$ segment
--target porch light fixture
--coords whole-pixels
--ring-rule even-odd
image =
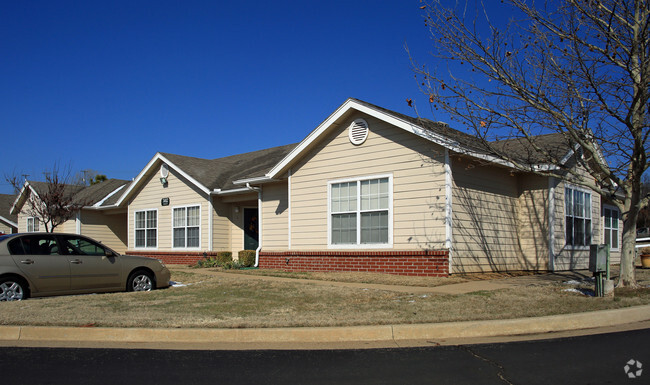
[[[163,186],[166,187],[168,183],[167,178],[165,177],[160,177],[160,181]]]

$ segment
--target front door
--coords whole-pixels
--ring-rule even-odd
[[[258,215],[258,208],[244,208],[244,250],[257,250],[259,243]]]

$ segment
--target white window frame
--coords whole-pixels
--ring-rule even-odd
[[[202,230],[202,225],[201,220],[202,212],[202,208],[200,204],[192,204],[186,205],[175,206],[171,208],[171,247],[176,250],[201,250]],[[187,231],[188,227],[198,227],[196,226],[187,226],[187,208],[193,208],[198,207],[199,211],[198,224],[199,238],[198,242],[198,246],[194,247],[187,247]],[[184,240],[186,245],[181,247],[174,245],[174,236],[175,238],[174,230],[177,228],[185,228],[185,235]],[[177,209],[184,209],[185,215],[185,225],[181,227],[174,226],[174,211]]]
[[[329,249],[368,249],[393,248],[393,174],[381,174],[379,175],[374,175],[340,179],[328,181],[327,192],[327,237]],[[385,179],[388,179],[388,243],[361,243],[361,187],[361,182],[364,181],[379,179]],[[336,184],[345,183],[357,182],[356,228],[357,232],[357,244],[332,244],[332,214],[331,200],[332,186]]]
[[[617,241],[618,247],[616,248],[610,248],[610,251],[620,251],[621,243],[621,215],[620,211],[617,207],[609,205],[603,205],[602,213],[603,227],[603,233],[602,238],[604,244],[608,244],[611,246],[611,242],[612,226],[609,227],[610,231],[610,239],[608,243],[605,235],[608,228],[606,225],[605,214],[605,210],[608,210],[617,212],[617,221],[618,223],[616,228],[617,234]]]
[[[40,222],[38,218],[36,217],[27,217],[26,220],[26,226],[27,232],[39,232],[40,230]],[[30,223],[31,221],[32,228],[30,231]]]
[[[588,196],[589,202],[589,217],[576,217],[584,220],[588,219],[590,223],[590,228],[589,228],[591,243],[593,243],[594,239],[594,234],[593,230],[594,226],[594,218],[593,211],[594,213],[593,200],[593,192],[587,189],[575,186],[576,185],[565,184],[564,189],[564,216],[563,220],[564,226],[564,230],[565,248],[569,250],[589,250],[591,244],[583,245],[576,245],[574,240],[573,244],[569,244],[566,236],[567,226],[567,211],[568,213],[566,202],[566,189],[570,189],[571,193],[572,205],[576,203],[573,200],[573,191],[577,191],[587,195]],[[571,217],[577,218],[572,214]],[[575,236],[575,230],[574,233]]]
[[[157,250],[159,243],[159,237],[160,233],[159,228],[160,218],[157,207],[152,209],[142,209],[134,211],[133,222],[134,229],[133,231],[134,249],[140,249]],[[147,231],[154,228],[148,228],[147,225],[146,212],[156,212],[156,228],[155,226],[156,234],[156,246],[147,246]],[[136,236],[138,230],[145,230],[145,246],[137,246],[137,234]],[[144,211],[145,215],[145,227],[142,229],[137,228],[137,214]]]

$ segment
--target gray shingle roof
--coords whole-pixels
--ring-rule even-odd
[[[91,186],[75,185],[65,185],[65,191],[76,195],[75,199],[79,202],[83,202],[87,207],[98,203],[121,186],[131,183],[130,181],[115,179],[110,179]],[[48,182],[29,181],[29,183],[39,195],[46,193],[48,188]],[[117,197],[110,197],[103,205],[104,206],[110,204],[109,200],[112,198],[116,201]],[[119,193],[117,194],[119,198]]]
[[[226,190],[237,187],[232,182],[237,180],[264,176],[267,172],[288,154],[298,144],[292,144],[215,159],[204,159],[166,153],[160,154],[204,186],[211,190],[218,189]]]
[[[11,221],[15,223],[17,222],[17,215],[9,213],[13,204],[17,197],[16,195],[0,194],[0,216]]]

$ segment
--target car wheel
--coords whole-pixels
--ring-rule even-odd
[[[28,293],[27,286],[22,280],[14,278],[0,278],[0,301],[17,301],[28,298]]]
[[[127,291],[151,291],[153,288],[153,278],[151,274],[145,271],[141,270],[133,273],[130,276],[127,283]]]

